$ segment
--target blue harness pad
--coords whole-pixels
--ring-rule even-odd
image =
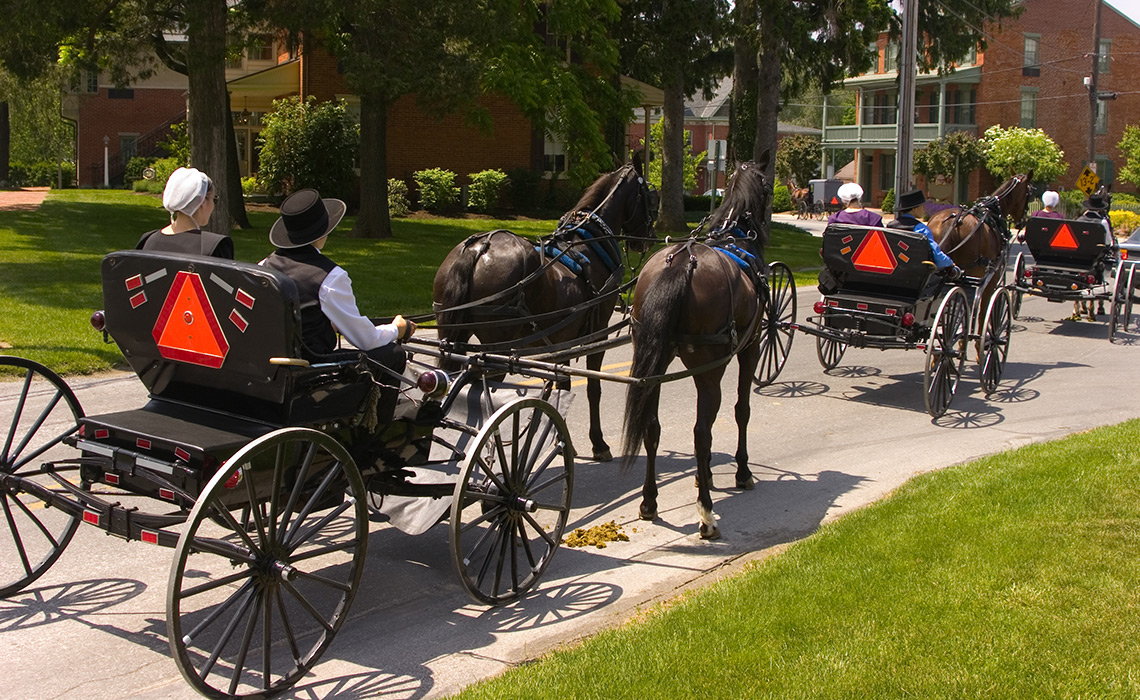
[[[718,246],[714,249],[727,256],[745,271],[751,270],[751,266],[749,260],[754,258],[755,256],[747,251],[733,244],[729,244],[722,246]]]
[[[592,251],[597,254],[603,264],[611,271],[618,266],[606,252],[601,244],[589,231],[584,228],[579,227],[576,231],[582,238],[588,241],[588,244]]]
[[[554,246],[549,244],[545,246],[535,245],[535,249],[546,256],[556,260],[564,265],[575,274],[582,274],[584,265],[588,264],[589,260],[582,254],[578,252],[570,250],[559,250]]]

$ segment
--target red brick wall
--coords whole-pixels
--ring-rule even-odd
[[[78,183],[80,187],[101,186],[103,182],[104,136],[109,136],[109,153],[112,157],[119,152],[119,133],[131,133],[145,135],[174,117],[186,111],[185,91],[181,89],[135,89],[133,99],[108,99],[107,88],[101,88],[97,93],[79,96],[79,129],[77,150],[78,168]]]

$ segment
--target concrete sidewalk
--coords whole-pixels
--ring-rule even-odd
[[[14,190],[0,190],[0,211],[35,211],[41,205],[50,189],[49,187],[31,187]]]

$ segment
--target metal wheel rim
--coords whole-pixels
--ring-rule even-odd
[[[778,377],[787,361],[794,337],[794,329],[787,325],[795,322],[797,307],[794,278],[789,267],[782,262],[775,262],[770,265],[769,286],[769,303],[765,304],[759,334],[760,349],[755,382],[758,386],[768,386]]]
[[[968,336],[968,305],[965,295],[959,287],[949,293],[940,306],[927,346],[926,365],[924,376],[924,397],[927,411],[934,419],[944,415],[950,404],[961,378]]]
[[[304,428],[284,428],[261,437],[239,450],[214,474],[196,502],[175,550],[167,594],[167,628],[173,658],[187,682],[207,697],[262,697],[292,686],[318,661],[343,623],[360,582],[367,545],[367,501],[360,473],[346,450],[330,435]],[[226,498],[240,497],[261,505],[245,511],[252,517],[240,526]],[[240,472],[241,477],[234,486],[226,483]],[[228,533],[218,523],[229,522]]]
[[[1022,280],[1024,280],[1024,271],[1025,267],[1024,254],[1019,252],[1015,262],[1014,283],[1015,291],[1013,292],[1011,308],[1011,317],[1016,320],[1019,316],[1023,299],[1023,292],[1018,288]]]
[[[1133,292],[1134,286],[1135,264],[1129,264],[1127,279],[1127,285],[1125,291],[1126,298],[1124,312],[1124,319],[1120,329],[1126,331],[1131,321],[1132,310],[1135,299]]]
[[[825,371],[833,369],[839,364],[846,350],[846,344],[835,340],[817,337],[816,344],[817,357],[821,365]]]
[[[1006,289],[998,289],[990,299],[981,334],[982,350],[982,361],[980,367],[980,381],[986,397],[992,394],[999,386],[1007,358],[1012,327],[1010,292]]]
[[[501,407],[487,420],[465,457],[452,502],[450,522],[453,561],[463,587],[476,602],[498,605],[521,596],[537,582],[560,545],[572,502],[574,451],[564,419],[549,403],[535,398],[520,398]]]
[[[1108,335],[1110,342],[1114,341],[1121,316],[1121,306],[1124,302],[1121,289],[1122,281],[1126,278],[1125,263],[1122,261],[1119,265],[1114,276],[1109,320]],[[1129,290],[1122,293],[1130,295]]]
[[[18,387],[15,400],[0,406],[0,464],[0,470],[5,476],[15,474],[48,486],[55,485],[51,478],[39,472],[37,460],[78,430],[78,422],[85,414],[74,393],[59,376],[41,364],[18,357],[0,356],[0,367],[23,369],[24,379],[12,385]],[[42,576],[57,560],[72,538],[79,524],[79,517],[55,508],[44,507],[43,502],[14,484],[10,487],[0,485],[0,526],[6,534],[0,536],[0,597],[6,597],[21,590]]]

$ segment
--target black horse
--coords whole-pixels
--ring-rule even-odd
[[[710,494],[712,426],[721,404],[721,381],[727,364],[736,354],[739,370],[735,415],[738,431],[736,487],[749,490],[754,484],[748,461],[746,433],[750,412],[751,386],[759,358],[758,332],[768,297],[763,252],[768,242],[767,213],[772,191],[762,173],[768,156],[765,152],[762,163],[740,163],[729,182],[723,203],[706,223],[709,237],[673,244],[654,254],[646,263],[635,286],[633,302],[633,351],[632,378],[659,378],[629,386],[624,421],[624,464],[629,466],[642,442],[646,451],[646,469],[640,518],[654,520],[657,514],[655,459],[661,431],[658,419],[660,379],[678,354],[698,389],[694,433],[701,538],[719,538]]]
[[[460,347],[475,335],[484,349],[507,351],[523,347],[557,346],[604,332],[617,302],[627,268],[623,240],[634,250],[647,251],[655,241],[653,229],[657,199],[644,179],[639,155],[633,162],[601,177],[584,193],[575,207],[563,216],[555,233],[536,241],[501,229],[472,236],[451,250],[436,273],[433,286],[433,301],[440,339]],[[600,381],[588,378],[587,387],[593,457],[600,462],[613,459],[600,427]],[[604,352],[598,351],[586,356],[587,369],[600,370]]]

